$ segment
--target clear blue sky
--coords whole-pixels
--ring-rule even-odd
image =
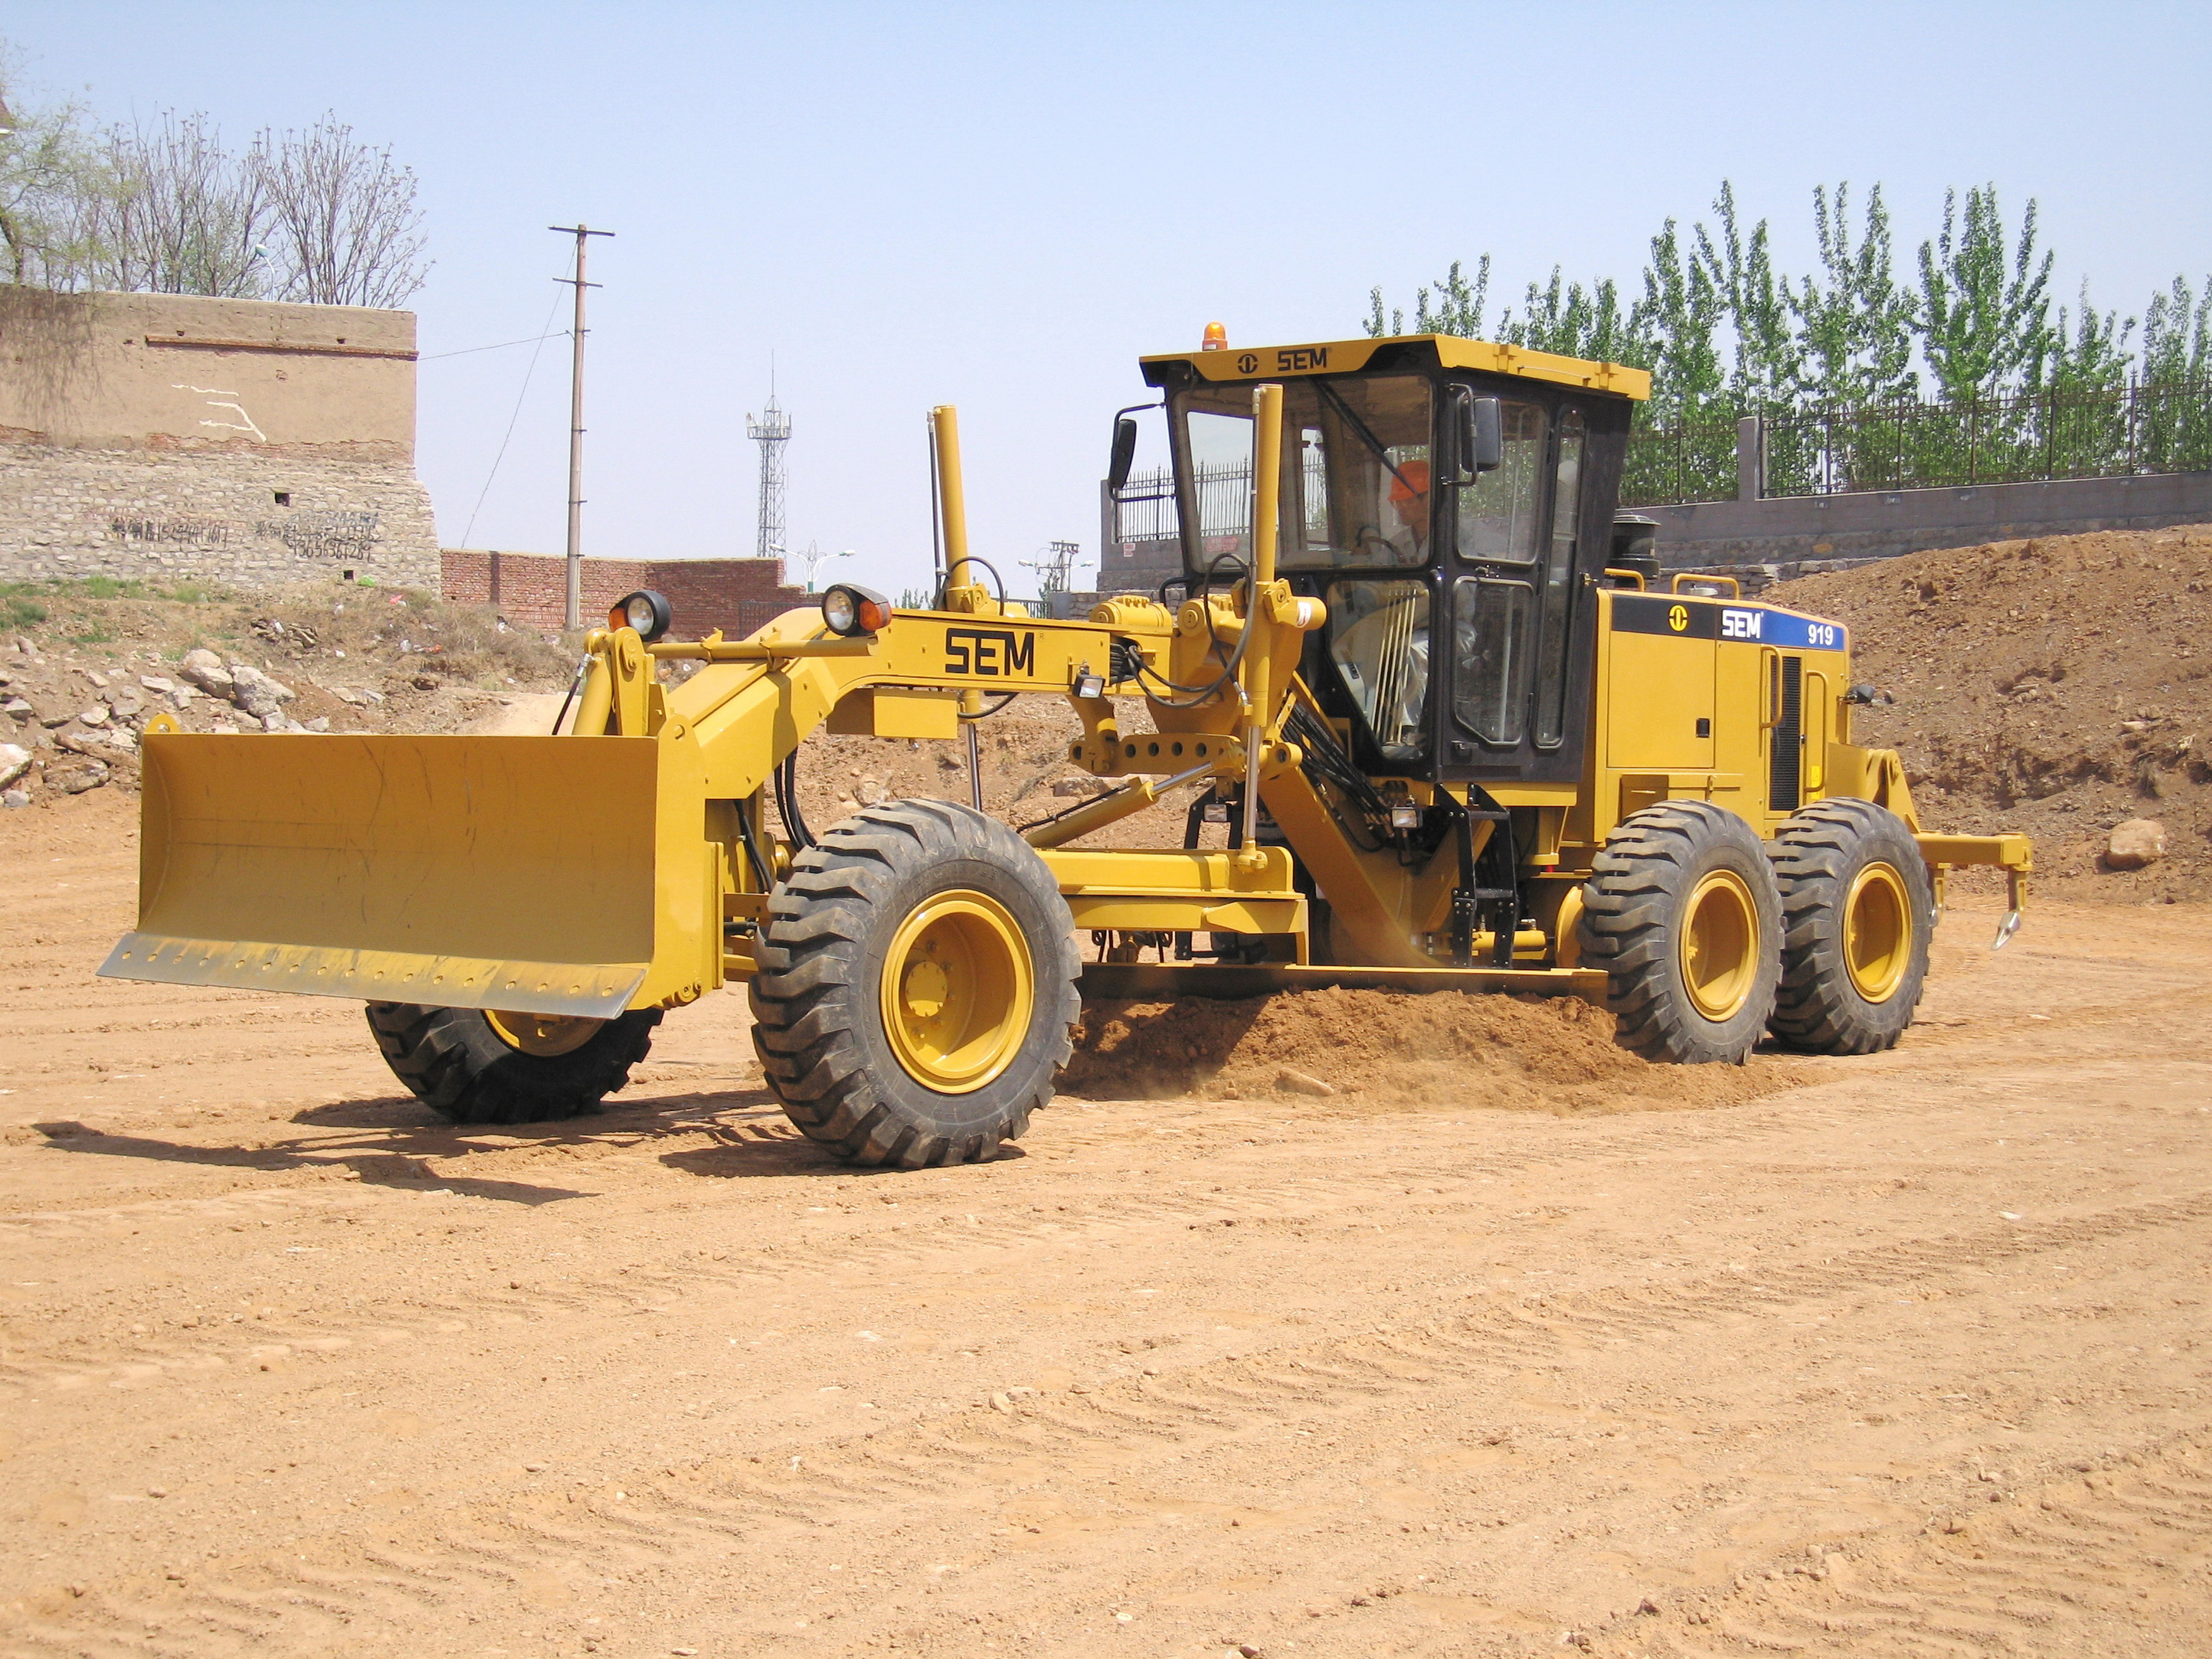
[[[1945,185],[1996,180],[2011,214],[2037,196],[2064,298],[2088,275],[2098,303],[2138,313],[2154,285],[2212,268],[2212,146],[2205,137],[2212,10],[2201,4],[1370,4],[881,5],[127,4],[76,0],[0,12],[31,86],[80,95],[103,116],[204,109],[235,139],[334,110],[420,173],[437,264],[416,305],[426,356],[538,333],[567,251],[544,227],[582,219],[621,234],[594,246],[586,551],[617,556],[738,556],[752,551],[757,457],[743,424],[766,394],[771,357],[797,432],[789,449],[791,544],[860,550],[842,568],[896,591],[929,567],[923,411],[939,401],[961,407],[976,550],[1007,568],[1057,536],[1097,549],[1097,489],[1113,409],[1139,398],[1137,354],[1189,347],[1214,317],[1242,343],[1356,334],[1372,284],[1403,302],[1455,258],[1495,255],[1503,298],[1552,268],[1632,279],[1661,220],[1703,216],[1724,176],[1750,216],[1772,218],[1785,268],[1810,263],[1809,191],[1820,180],[1886,185],[1905,261],[1934,227]],[[462,537],[521,388],[529,347],[424,362],[418,462],[449,544]],[[469,538],[475,545],[558,551],[565,496],[566,342],[550,341],[537,367],[510,451]]]

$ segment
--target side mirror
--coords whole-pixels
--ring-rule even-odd
[[[1472,441],[1469,454],[1472,472],[1479,474],[1498,469],[1504,459],[1501,403],[1497,397],[1480,397],[1472,398]]]
[[[1496,469],[1503,460],[1502,423],[1499,400],[1494,397],[1477,398],[1468,386],[1449,387],[1449,429],[1450,465],[1448,476],[1451,483],[1462,486],[1474,483],[1480,473]]]
[[[1110,490],[1118,491],[1126,484],[1133,465],[1138,437],[1138,427],[1133,416],[1124,415],[1116,420],[1106,482]]]

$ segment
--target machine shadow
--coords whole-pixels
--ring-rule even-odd
[[[865,1178],[879,1176],[894,1179],[909,1172],[902,1170],[856,1166],[786,1125],[775,1127],[764,1127],[757,1135],[734,1134],[717,1146],[663,1154],[659,1159],[665,1166],[694,1176],[718,1179],[765,1176]],[[1017,1146],[1002,1145],[991,1162],[1017,1161],[1029,1155]]]
[[[595,1195],[587,1190],[449,1175],[432,1170],[418,1157],[388,1146],[321,1146],[302,1151],[230,1146],[199,1146],[143,1136],[112,1133],[72,1120],[32,1124],[54,1151],[274,1173],[303,1170],[346,1169],[365,1184],[411,1189],[443,1188],[459,1194],[532,1206]]]
[[[210,1146],[102,1130],[74,1120],[32,1125],[58,1152],[275,1173],[317,1169],[347,1170],[366,1184],[413,1189],[440,1188],[470,1196],[532,1205],[596,1195],[591,1189],[467,1176],[431,1162],[526,1150],[620,1150],[669,1139],[708,1138],[714,1145],[666,1155],[661,1162],[684,1173],[818,1175],[849,1172],[847,1166],[790,1127],[773,1095],[760,1088],[741,1088],[610,1103],[609,1109],[589,1116],[533,1124],[463,1125],[447,1122],[410,1095],[342,1101],[302,1109],[289,1119],[304,1129],[350,1131],[284,1146]]]

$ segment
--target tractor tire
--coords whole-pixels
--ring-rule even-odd
[[[1769,1024],[1780,973],[1781,905],[1776,877],[1764,844],[1745,819],[1703,800],[1663,802],[1632,815],[1614,830],[1582,891],[1581,964],[1609,973],[1608,1004],[1616,1017],[1618,1042],[1648,1060],[1676,1063],[1743,1063]]]
[[[562,1018],[410,1004],[368,1003],[367,1021],[392,1073],[415,1096],[449,1121],[467,1124],[515,1124],[573,1118],[599,1110],[605,1096],[625,1086],[632,1066],[646,1057],[662,1012],[656,1008],[630,1011],[611,1019]]]
[[[1050,1099],[1080,1011],[1073,918],[1049,868],[1011,829],[968,807],[936,800],[902,800],[868,808],[825,833],[770,894],[750,991],[755,1044],[768,1082],[796,1127],[857,1165],[912,1168],[988,1159],[1025,1131],[1031,1112]]]
[[[1773,859],[1782,892],[1784,921],[1780,991],[1770,1028],[1782,1044],[1802,1052],[1838,1055],[1872,1054],[1891,1048],[1911,1022],[1922,994],[1936,916],[1932,884],[1914,836],[1899,817],[1870,800],[1834,797],[1805,807],[1784,823],[1773,844]]]

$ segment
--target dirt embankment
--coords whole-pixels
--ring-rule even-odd
[[[336,586],[259,600],[213,591],[106,583],[0,585],[0,739],[29,751],[33,764],[10,783],[45,806],[102,786],[136,788],[138,738],[149,717],[167,713],[188,731],[255,732],[260,725],[229,701],[197,691],[181,672],[187,653],[199,648],[260,671],[289,693],[281,706],[286,728],[347,732],[548,732],[581,647],[507,626],[492,610],[447,604],[422,592]],[[817,832],[878,801],[905,798],[970,799],[964,741],[908,742],[817,734],[803,746],[799,769],[801,811]],[[990,715],[978,725],[985,810],[1017,824],[1074,805],[1106,786],[1069,763],[1066,747],[1080,729],[1058,699],[1028,698]],[[1187,789],[1168,806],[1094,836],[1093,845],[1178,844]],[[1151,731],[1140,703],[1122,707],[1125,730]],[[696,665],[665,664],[663,678],[680,682]]]
[[[1844,620],[1852,625],[1855,675],[1896,699],[1858,712],[1854,726],[1860,740],[1900,750],[1927,825],[1969,832],[2023,829],[2037,840],[2038,887],[2057,896],[2141,902],[2212,897],[2212,525],[2145,532],[2100,532],[1937,550],[1780,585],[1764,596],[1773,602]],[[2167,856],[2139,872],[2111,871],[2100,860],[2112,826],[2134,817],[2156,818],[2166,830]]]
[[[0,740],[28,751],[32,763],[11,782],[39,805],[105,786],[136,787],[138,739],[149,719],[165,714],[187,731],[254,732],[263,726],[233,699],[196,687],[183,672],[188,653],[209,651],[225,665],[243,665],[266,677],[282,692],[279,720],[285,730],[449,732],[494,718],[519,700],[565,687],[575,659],[570,649],[528,631],[509,628],[489,610],[448,605],[423,592],[334,585],[258,599],[210,590],[102,582],[0,584]]]

